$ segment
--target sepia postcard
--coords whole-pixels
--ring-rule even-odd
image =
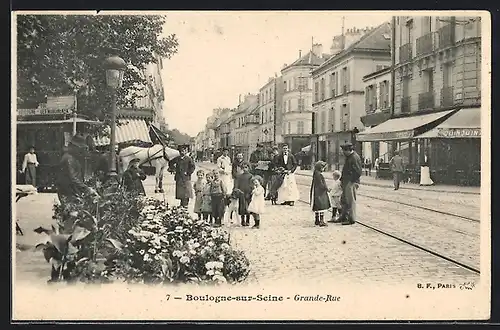
[[[12,188],[17,191],[12,197],[12,322],[55,320],[270,321],[423,320],[486,320],[490,319],[491,255],[490,171],[491,19],[487,11],[313,11],[12,12]]]

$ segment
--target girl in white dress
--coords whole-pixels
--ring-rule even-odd
[[[263,212],[264,214],[265,202],[264,189],[262,185],[263,178],[259,176],[255,176],[251,179],[254,186],[252,193],[251,201],[248,207],[248,212],[253,216],[255,224],[254,224],[253,228],[258,229],[260,225],[260,216]]]

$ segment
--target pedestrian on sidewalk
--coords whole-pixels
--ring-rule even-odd
[[[371,176],[371,172],[372,166],[371,160],[370,158],[366,158],[364,163],[365,173],[366,176]]]
[[[126,191],[134,193],[141,195],[146,195],[144,187],[142,181],[146,179],[146,174],[139,168],[140,158],[136,158],[131,160],[129,164],[128,168],[123,174],[122,178],[124,187]]]
[[[235,189],[238,194],[239,198],[238,212],[241,218],[241,226],[249,226],[250,215],[248,211],[248,206],[251,200],[252,192],[253,188],[252,179],[253,176],[250,172],[250,164],[245,161],[242,165],[242,172],[237,178],[235,185]]]
[[[330,189],[329,188],[331,198],[332,210],[332,216],[330,221],[329,222],[335,223],[340,222],[339,217],[341,209],[341,201],[342,191],[341,180],[340,182],[341,175],[340,171],[336,170],[335,170],[332,175],[334,180],[332,185]]]
[[[203,219],[204,220],[210,222],[208,223],[213,223],[212,214],[212,208],[211,189],[210,184],[211,186],[212,179],[213,177],[211,172],[210,172],[206,174],[205,179],[205,183],[203,186],[202,191],[201,204],[200,208]]]
[[[310,192],[310,204],[312,200],[312,209],[315,214],[315,225],[318,226],[323,227],[328,225],[324,221],[324,212],[329,209],[330,209],[331,205],[330,200],[328,194],[329,189],[328,188],[323,173],[327,167],[327,163],[322,161],[318,161],[315,165],[313,174],[311,187]]]
[[[260,216],[264,213],[265,203],[265,192],[263,186],[263,178],[259,176],[254,176],[252,179],[253,187],[251,200],[248,207],[248,212],[253,216],[254,220],[254,226],[251,228],[258,229],[260,226]]]
[[[377,180],[379,176],[379,172],[380,164],[382,161],[382,159],[380,158],[376,158],[374,165],[375,173],[375,177]]]
[[[284,175],[284,169],[279,166],[279,160],[278,158],[279,154],[279,150],[276,145],[273,149],[272,154],[271,161],[269,165],[270,177],[269,187],[267,199],[272,201],[272,205],[277,205],[278,194],[278,190],[281,185],[283,181]]]
[[[27,185],[31,185],[35,187],[36,187],[36,169],[39,165],[39,163],[37,159],[37,155],[35,154],[35,150],[34,146],[31,146],[28,153],[24,155],[24,159],[22,165],[21,173],[25,173],[25,184]]]
[[[389,163],[391,170],[393,174],[394,188],[394,190],[398,190],[400,186],[401,179],[404,172],[404,162],[402,157],[400,155],[398,150],[394,151],[394,155],[391,159]]]
[[[176,199],[180,200],[180,206],[186,208],[187,208],[190,199],[193,198],[193,194],[191,181],[191,177],[195,170],[195,165],[191,157],[188,155],[189,151],[189,145],[182,145],[179,147],[180,151],[180,156],[173,162],[174,172],[174,177],[176,184],[175,195],[176,193]]]
[[[224,181],[220,178],[220,174],[219,170],[213,170],[213,179],[210,185],[210,193],[212,204],[212,217],[215,223],[214,224],[216,227],[220,227],[222,224],[222,219],[224,216],[226,204],[227,190]]]
[[[195,194],[194,213],[198,215],[198,220],[199,220],[203,219],[202,208],[203,193],[206,183],[205,178],[205,174],[203,170],[198,170],[196,174],[197,176],[197,181],[194,183],[193,188]]]
[[[233,186],[233,180],[231,176],[232,168],[231,160],[229,156],[229,150],[226,148],[223,149],[223,153],[217,160],[217,165],[220,171],[219,173],[220,175],[220,179],[224,182],[226,189],[227,187],[228,194],[230,194],[232,190]]]
[[[421,165],[420,170],[420,186],[429,186],[434,185],[434,183],[430,176],[429,159],[428,155],[428,151],[425,151],[424,156],[424,161]]]
[[[341,147],[345,156],[345,160],[340,179],[341,180],[342,192],[341,202],[342,208],[340,219],[343,225],[350,225],[355,223],[356,215],[356,191],[359,187],[360,182],[360,178],[362,174],[362,163],[359,155],[355,152],[352,143],[346,143]]]

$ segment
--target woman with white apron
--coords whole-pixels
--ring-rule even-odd
[[[229,154],[229,150],[228,149],[224,149],[222,154],[217,160],[217,164],[220,174],[220,178],[224,184],[226,188],[227,195],[230,195],[232,193],[234,184],[232,178],[232,167],[231,160],[228,154]]]
[[[429,186],[434,184],[430,176],[429,160],[427,152],[424,155],[424,161],[421,165],[420,170],[420,186]]]

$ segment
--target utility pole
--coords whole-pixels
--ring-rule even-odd
[[[395,25],[396,19],[395,15],[394,17],[393,15],[391,22],[391,119],[394,115],[395,105],[395,58],[396,32],[395,34],[396,29]]]
[[[72,129],[73,136],[75,136],[77,132],[77,90],[75,90],[74,93],[74,103],[73,120],[73,131]]]
[[[342,39],[341,44],[342,42],[341,46],[341,50],[344,50],[345,46],[345,36],[344,32],[345,26],[345,16],[342,16],[341,33],[341,41]]]

